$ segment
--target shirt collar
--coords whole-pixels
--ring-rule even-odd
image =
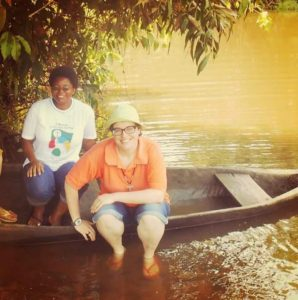
[[[116,166],[120,168],[122,167],[117,153],[115,141],[112,137],[107,145],[105,151],[105,162],[109,165],[110,165]],[[137,151],[136,157],[131,166],[131,167],[135,167],[138,164],[147,164],[148,162],[148,154],[146,150],[144,139],[141,137],[139,137]]]

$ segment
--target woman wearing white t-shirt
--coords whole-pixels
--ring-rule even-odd
[[[60,225],[62,217],[68,210],[65,200],[64,181],[66,175],[71,168],[78,159],[82,147],[86,151],[94,145],[96,141],[96,133],[94,112],[90,106],[78,100],[72,98],[78,86],[78,79],[74,70],[70,67],[62,66],[54,69],[50,74],[49,81],[52,97],[35,102],[30,109],[26,117],[22,133],[22,144],[26,159],[24,163],[24,178],[28,202],[34,207],[33,212],[28,222],[29,225],[41,225],[44,221],[45,206],[57,193],[60,199],[57,205],[50,215],[47,221],[50,225]]]

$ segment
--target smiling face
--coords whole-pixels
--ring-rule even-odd
[[[135,150],[137,146],[138,142],[138,139],[141,131],[140,129],[135,123],[131,122],[119,122],[114,124],[113,124],[111,129],[116,145],[117,146],[119,150],[126,151]]]
[[[51,87],[51,91],[55,106],[60,109],[64,110],[68,109],[71,105],[72,100],[71,99],[75,92],[75,88],[74,87],[68,78],[64,77],[58,77],[53,83]]]

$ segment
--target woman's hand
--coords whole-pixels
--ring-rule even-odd
[[[94,201],[92,205],[90,210],[93,214],[97,212],[102,206],[108,204],[112,204],[114,201],[111,194],[106,193],[106,194],[99,195]]]
[[[86,220],[82,220],[82,222],[80,225],[74,226],[75,230],[79,232],[84,238],[84,239],[88,241],[88,240],[95,241],[96,237],[96,233],[94,229],[91,224],[93,224],[92,223]]]
[[[30,162],[30,165],[27,171],[27,177],[31,177],[35,176],[40,175],[44,172],[44,167],[43,163],[38,160],[35,160]]]

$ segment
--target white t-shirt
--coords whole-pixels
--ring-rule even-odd
[[[22,134],[22,138],[29,140],[33,140],[33,146],[37,159],[45,163],[55,172],[61,165],[67,162],[74,161],[76,162],[79,158],[79,154],[82,146],[83,139],[96,139],[95,117],[93,109],[88,105],[80,101],[73,98],[71,106],[66,110],[61,110],[56,107],[51,97],[34,103],[29,110],[24,123]],[[24,163],[25,166],[29,161],[27,158]]]

